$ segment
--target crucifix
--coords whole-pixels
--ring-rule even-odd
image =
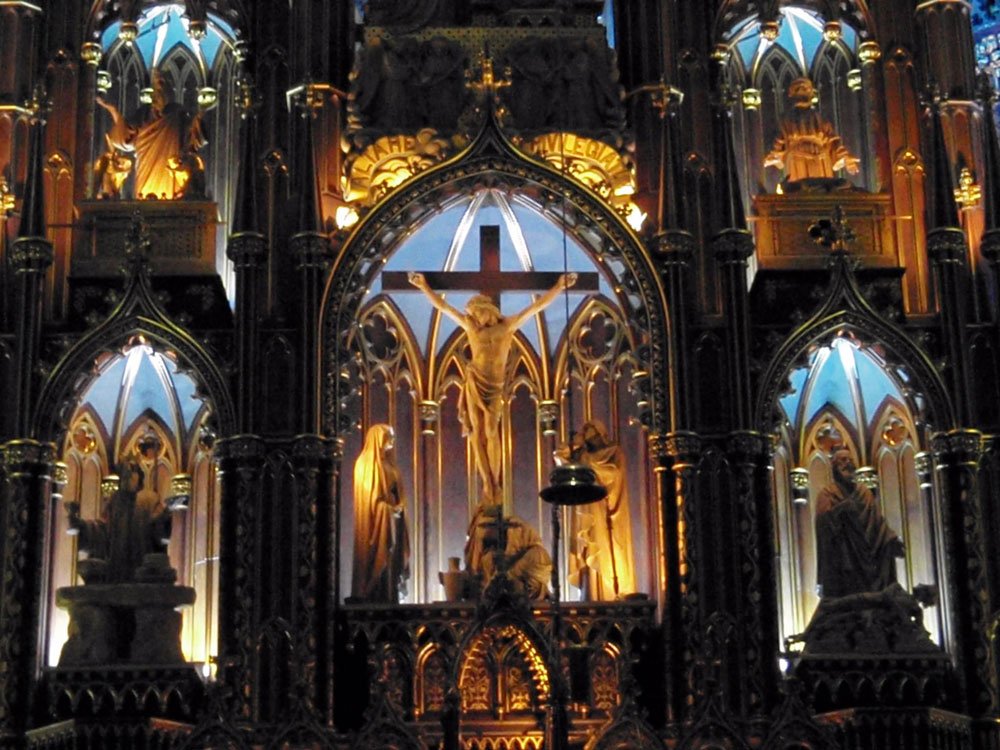
[[[477,271],[426,271],[423,275],[432,289],[438,291],[474,291],[489,297],[498,307],[501,291],[545,292],[558,282],[562,274],[557,272],[518,271],[500,271],[500,226],[481,226],[479,256],[481,268]],[[387,271],[382,273],[382,287],[384,291],[411,291],[415,288],[409,283],[407,272],[395,272]],[[595,291],[599,289],[598,273],[579,273],[574,288],[579,291]]]
[[[481,231],[480,270],[472,272],[383,272],[382,280],[383,291],[420,290],[436,309],[451,318],[465,331],[472,355],[464,370],[458,409],[462,425],[471,445],[477,469],[482,480],[484,504],[502,503],[502,445],[500,430],[508,358],[516,332],[521,325],[548,306],[566,289],[572,287],[584,291],[597,291],[599,278],[596,273],[505,272],[500,270],[499,226],[482,226]],[[541,292],[534,302],[518,312],[505,316],[500,312],[499,297],[504,291]],[[475,291],[480,292],[469,301],[464,312],[451,305],[440,295],[444,291]]]

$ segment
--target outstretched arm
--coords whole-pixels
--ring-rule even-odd
[[[510,324],[512,329],[518,328],[526,321],[548,306],[565,290],[575,285],[577,278],[577,273],[568,273],[562,275],[556,284],[530,305],[517,314],[511,317]]]
[[[464,329],[467,327],[467,320],[465,315],[455,307],[451,305],[440,295],[430,288],[423,274],[416,272],[409,272],[408,277],[409,283],[422,292],[436,309],[449,316]]]

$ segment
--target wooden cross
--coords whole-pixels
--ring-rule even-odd
[[[498,307],[500,295],[504,291],[543,292],[554,286],[561,276],[562,272],[504,272],[500,270],[500,227],[487,225],[480,228],[480,270],[465,272],[428,271],[423,273],[430,287],[436,291],[475,291],[489,296]],[[395,272],[387,271],[382,274],[382,291],[417,291],[408,281],[408,272]],[[596,291],[600,288],[598,274],[593,272],[579,273],[572,291]]]

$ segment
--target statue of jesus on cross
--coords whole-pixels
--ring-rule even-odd
[[[552,303],[562,291],[576,284],[577,273],[562,274],[556,283],[530,305],[510,316],[503,316],[497,304],[488,296],[479,293],[468,302],[464,313],[450,304],[430,287],[423,273],[411,272],[408,276],[409,282],[426,296],[433,306],[454,320],[465,332],[471,352],[471,358],[465,369],[458,408],[464,431],[470,441],[478,472],[483,482],[484,504],[499,504],[502,500],[502,444],[500,430],[507,363],[515,335],[521,325]]]

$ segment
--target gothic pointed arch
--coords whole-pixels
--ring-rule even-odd
[[[175,354],[179,365],[192,371],[212,403],[216,426],[221,434],[231,434],[235,426],[235,414],[228,385],[216,358],[184,328],[176,323],[164,309],[152,289],[149,276],[148,261],[132,255],[133,267],[122,298],[106,319],[81,338],[54,367],[41,392],[34,420],[34,434],[49,439],[55,439],[66,430],[74,403],[74,395],[93,374],[93,364],[103,356],[117,354],[118,350],[136,336],[141,336],[157,346]],[[135,248],[132,253],[144,251]]]
[[[825,299],[813,315],[785,340],[767,366],[758,386],[754,422],[763,432],[772,432],[773,418],[780,394],[787,391],[787,379],[794,366],[808,351],[811,346],[846,330],[856,331],[864,340],[881,343],[894,366],[905,368],[912,378],[914,386],[925,398],[928,421],[943,430],[956,426],[954,408],[942,378],[927,355],[906,333],[872,308],[858,286],[848,256],[837,257]]]
[[[624,220],[607,206],[598,196],[543,163],[518,151],[490,117],[477,137],[461,154],[416,176],[376,205],[352,230],[335,261],[323,299],[324,430],[333,434],[343,429],[336,421],[346,382],[340,374],[348,370],[350,349],[348,341],[356,311],[369,283],[399,240],[432,213],[446,196],[487,186],[529,195],[551,216],[564,216],[565,229],[584,246],[613,283],[626,316],[648,334],[640,349],[650,372],[669,372],[668,360],[674,355],[665,349],[668,321],[663,289],[642,243]],[[650,383],[651,409],[646,418],[653,429],[664,430],[670,421],[669,385],[664,378]]]

